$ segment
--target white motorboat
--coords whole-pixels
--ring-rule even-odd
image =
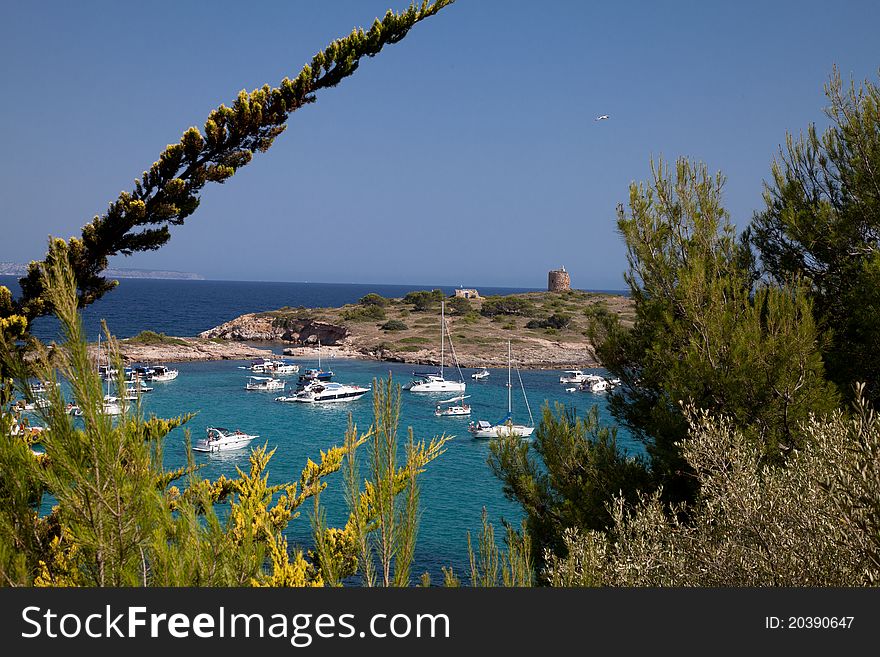
[[[583,389],[595,394],[606,392],[611,388],[608,381],[603,378],[593,381],[582,383]]]
[[[268,373],[273,363],[272,359],[266,358],[259,358],[251,361],[250,366],[241,366],[241,369],[246,369],[256,373]]]
[[[436,417],[451,416],[463,416],[470,415],[471,411],[470,405],[463,403],[463,400],[471,396],[469,395],[460,395],[450,399],[438,402],[434,413]],[[441,406],[444,404],[451,404],[448,406]]]
[[[530,419],[530,425],[518,424],[514,423],[512,417],[511,351],[511,344],[508,340],[508,380],[507,384],[508,396],[508,410],[506,418],[500,422],[493,424],[485,420],[470,423],[468,429],[474,438],[496,438],[504,436],[513,435],[525,438],[530,436],[534,431],[534,422],[521,377],[517,369],[517,373]]]
[[[490,372],[486,368],[482,368],[481,370],[471,375],[471,378],[477,380],[481,380],[486,378],[490,376]]]
[[[123,412],[123,408],[118,397],[109,395],[105,395],[102,405],[102,411],[104,415],[113,416],[120,416]],[[75,405],[68,407],[68,413],[70,413],[76,417],[82,417],[84,414],[81,408]]]
[[[249,376],[246,383],[245,388],[247,390],[260,391],[268,391],[283,390],[285,386],[285,382],[271,377],[267,377]]]
[[[416,393],[433,393],[464,392],[466,387],[457,361],[451,339],[449,334],[450,347],[459,373],[459,380],[453,381],[444,379],[445,336],[449,333],[445,320],[445,302],[441,302],[441,351],[440,368],[438,373],[414,373],[415,379],[404,386],[405,390]]]
[[[153,372],[149,377],[149,381],[156,381],[161,382],[170,381],[178,377],[179,373],[178,370],[169,368],[163,365],[157,365],[152,368]]]
[[[621,384],[621,380],[618,378],[611,379],[602,377],[596,377],[596,379],[582,384],[582,389],[597,394],[607,392]]]
[[[370,387],[364,387],[353,384],[343,384],[335,382],[327,382],[315,381],[307,385],[302,389],[291,396],[285,396],[277,397],[275,401],[286,402],[320,403],[353,401],[359,399],[370,391]]]
[[[215,452],[239,449],[244,447],[259,436],[245,433],[239,430],[232,431],[221,427],[208,427],[206,430],[206,437],[195,443],[192,447],[193,451],[208,452]]]
[[[602,379],[603,378],[595,374],[585,373],[581,370],[578,369],[574,370],[565,370],[559,380],[560,384],[578,384],[578,385]]]
[[[275,375],[286,375],[298,373],[300,369],[300,365],[284,360],[275,360],[271,362],[271,372]]]
[[[153,389],[152,387],[142,386],[127,386],[123,395],[125,400],[129,401],[133,401],[138,399],[140,395],[151,392]]]

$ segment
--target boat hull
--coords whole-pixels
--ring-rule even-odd
[[[220,429],[208,428],[208,437],[199,441],[192,446],[193,451],[212,453],[216,452],[237,450],[246,447],[250,442],[259,437],[258,435],[253,435],[238,431],[232,432],[225,429]]]
[[[438,393],[465,392],[466,386],[465,382],[450,381],[431,381],[422,383],[414,383],[408,387],[408,391],[416,393]]]
[[[239,440],[219,442],[219,443],[212,444],[201,441],[192,447],[193,451],[206,452],[215,452],[236,450],[246,447],[256,436],[247,436],[247,437]]]
[[[535,428],[523,425],[506,425],[494,425],[487,428],[479,428],[470,430],[473,437],[479,439],[492,439],[504,436],[513,435],[524,438],[531,436]]]

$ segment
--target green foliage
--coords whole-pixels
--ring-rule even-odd
[[[447,299],[446,306],[447,312],[453,315],[465,315],[472,311],[472,305],[468,299],[464,297],[454,296]]]
[[[563,313],[558,314],[554,313],[544,320],[531,320],[526,324],[526,328],[532,329],[541,328],[547,328],[557,330],[561,330],[567,328],[570,324],[572,320],[571,316]]]
[[[388,11],[382,19],[376,19],[368,30],[357,29],[318,52],[293,80],[285,78],[278,87],[264,86],[249,93],[242,90],[230,107],[222,105],[210,113],[201,130],[193,126],[187,129],[178,142],[167,146],[158,159],[135,183],[133,191],[121,193],[104,214],[96,217],[82,229],[82,238],[70,238],[64,253],[75,274],[81,307],[92,303],[116,285],[102,276],[110,256],[158,249],[170,239],[169,226],[182,224],[199,207],[201,190],[208,182],[223,183],[239,169],[250,162],[255,152],[265,152],[284,130],[290,114],[315,100],[317,91],[333,87],[355,72],[363,57],[375,57],[386,44],[394,44],[403,39],[414,25],[451,4],[454,0],[436,0],[430,4],[426,0],[400,13]],[[20,329],[20,317],[31,319],[53,312],[43,282],[43,273],[52,263],[55,253],[51,247],[44,262],[31,262],[27,276],[20,280],[22,293],[13,310],[0,308],[0,328],[11,331]]]
[[[406,323],[396,319],[391,319],[383,324],[381,327],[382,330],[387,331],[401,331],[406,330],[409,328]]]
[[[635,303],[636,320],[632,330],[624,330],[616,316],[597,317],[591,329],[600,361],[624,382],[611,398],[612,414],[646,444],[655,478],[669,500],[692,500],[695,480],[683,462],[678,445],[687,432],[682,403],[724,414],[758,444],[768,460],[780,460],[803,441],[798,423],[813,414],[835,409],[838,400],[834,387],[826,382],[811,306],[802,287],[757,284],[749,245],[737,241],[734,228],[721,204],[722,175],[710,177],[705,166],[678,160],[673,176],[662,162],[652,169],[654,177],[650,186],[633,185],[630,190],[630,214],[618,209],[618,226],[626,241],[629,269],[625,276]]]
[[[880,572],[878,528],[880,524],[880,481],[877,477],[880,451],[880,423],[860,400],[855,418],[838,411],[825,420],[811,419],[804,424],[804,447],[794,452],[784,466],[767,465],[762,451],[727,418],[715,418],[704,412],[689,412],[690,436],[682,445],[683,456],[698,481],[699,496],[686,508],[666,507],[659,492],[643,496],[635,507],[618,499],[611,506],[612,523],[608,532],[567,529],[564,535],[566,557],[548,554],[545,578],[555,586],[710,586],[715,587],[876,585]]]
[[[413,306],[412,311],[417,312],[436,311],[440,306],[440,302],[446,298],[441,289],[435,289],[431,291],[424,290],[407,293],[403,298],[403,302]]]
[[[518,532],[505,523],[506,534],[505,538],[506,550],[499,549],[495,539],[494,527],[488,520],[488,515],[484,506],[482,513],[481,528],[477,542],[477,551],[473,547],[469,531],[467,537],[471,576],[471,585],[475,587],[495,587],[501,585],[508,587],[528,587],[532,585],[533,569],[530,538],[523,521],[522,532]],[[447,572],[444,568],[448,586],[460,586],[451,569]]]
[[[617,494],[635,502],[641,488],[647,485],[650,479],[646,464],[639,459],[623,455],[618,449],[615,430],[600,426],[596,407],[584,418],[577,417],[573,409],[566,410],[559,404],[554,411],[545,406],[531,446],[515,436],[491,441],[489,464],[493,472],[503,483],[504,494],[522,507],[526,517],[526,531],[534,548],[539,569],[547,553],[561,555],[565,553],[564,533],[567,528],[577,527],[583,530],[603,530],[612,523],[607,506]]]
[[[363,437],[369,444],[369,478],[362,490],[359,475],[359,466],[351,450],[345,471],[346,494],[350,515],[345,531],[347,543],[352,546],[364,586],[409,586],[419,518],[419,477],[426,465],[444,452],[448,437],[436,437],[427,443],[415,440],[410,427],[405,445],[405,461],[399,462],[397,433],[400,411],[400,386],[394,384],[390,378],[384,382],[373,381],[374,426]],[[356,427],[350,424],[347,442],[356,434]]]
[[[130,343],[149,345],[171,345],[186,346],[188,343],[184,340],[177,338],[167,336],[163,333],[157,333],[149,330],[145,330],[134,336],[125,340]]]
[[[366,304],[368,305],[355,306],[348,308],[341,313],[344,320],[356,322],[374,322],[386,319],[385,311],[382,305]]]
[[[358,300],[359,305],[371,306],[369,305],[384,307],[389,304],[389,300],[376,293],[369,293]]]
[[[829,336],[822,351],[829,375],[842,390],[851,390],[855,381],[869,382],[865,393],[873,400],[880,398],[880,322],[876,321],[880,300],[880,125],[880,86],[868,80],[858,88],[852,83],[845,89],[836,68],[824,89],[830,106],[825,110],[831,125],[820,135],[814,125],[796,139],[789,135],[772,166],[772,178],[764,193],[766,208],[754,218],[751,240],[759,252],[766,271],[778,283],[803,278],[813,296],[816,319]]]
[[[534,304],[527,299],[515,296],[489,296],[484,301],[481,308],[481,314],[488,317],[494,317],[500,315],[531,316],[536,312]]]

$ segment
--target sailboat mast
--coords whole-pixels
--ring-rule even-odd
[[[511,393],[512,389],[511,380],[511,342],[509,339],[508,344],[508,382],[507,386],[508,392],[508,416],[510,416],[512,412],[512,406]]]
[[[444,364],[444,344],[445,322],[445,301],[441,300],[441,354],[440,373],[440,377],[443,378]]]

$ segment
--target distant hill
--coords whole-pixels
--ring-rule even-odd
[[[112,278],[163,279],[188,280],[204,280],[204,276],[195,273],[174,271],[119,268],[109,268],[103,273],[108,277]],[[0,262],[0,275],[22,276],[26,274],[27,270],[27,265],[18,263],[4,262]]]

